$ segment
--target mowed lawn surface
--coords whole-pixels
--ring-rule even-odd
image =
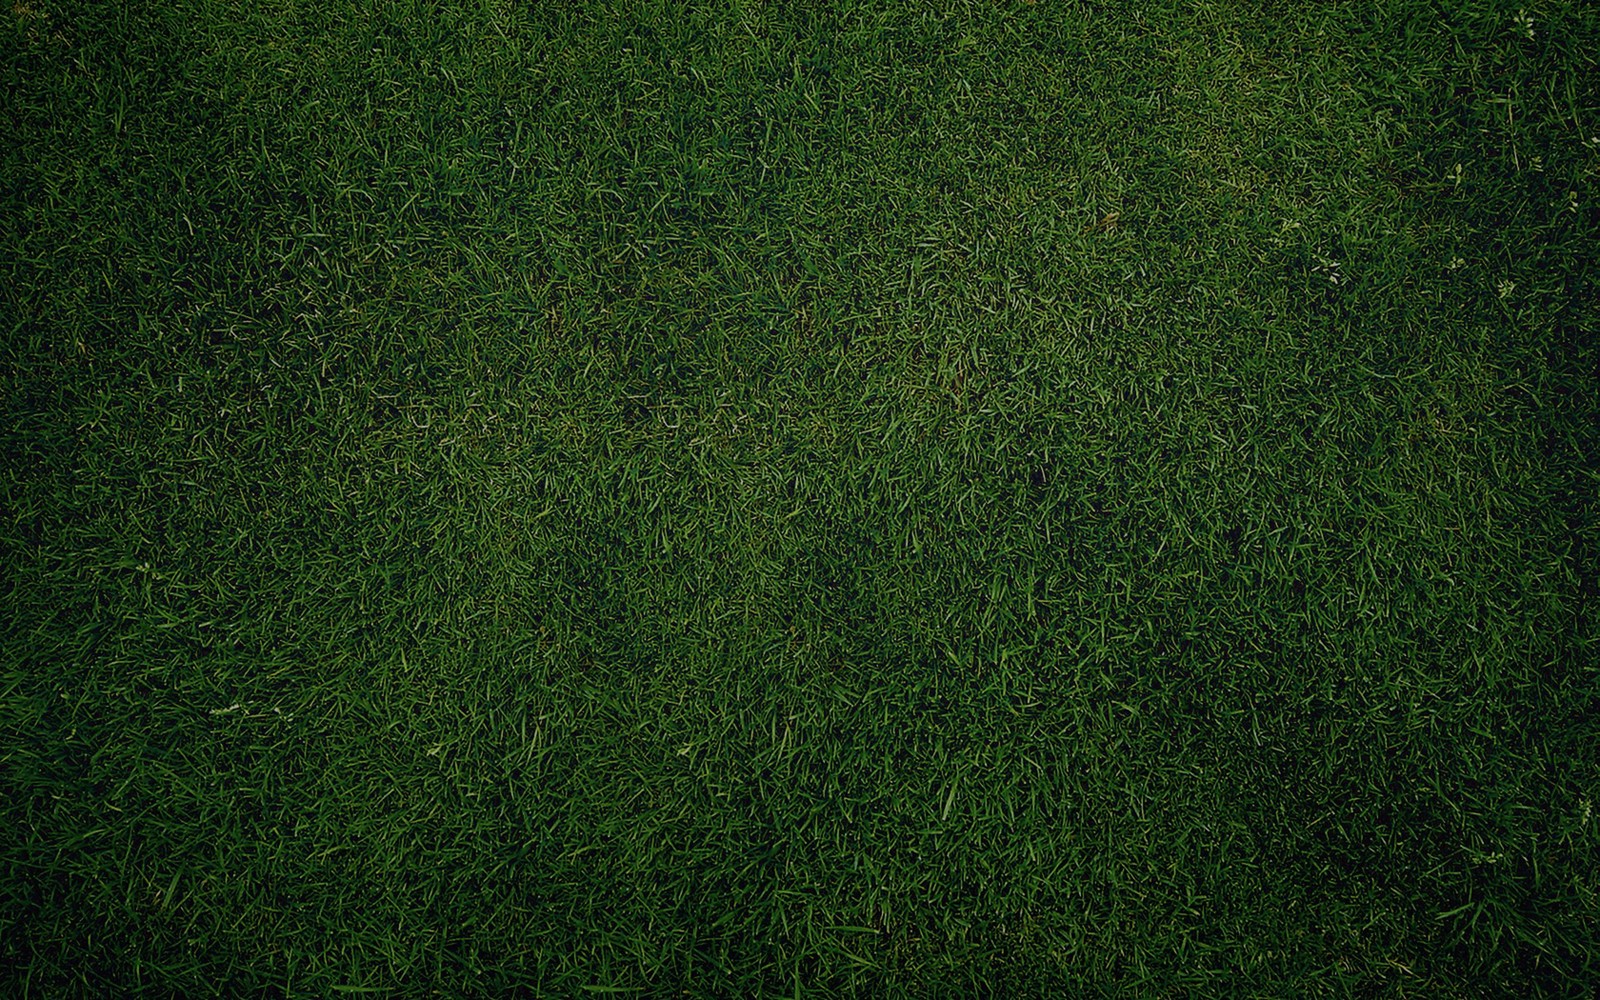
[[[798,4],[16,0],[0,12],[0,438],[0,991],[9,995],[782,996],[1576,996],[1600,983],[1600,514],[1600,260],[1600,10],[1586,3],[875,2]]]

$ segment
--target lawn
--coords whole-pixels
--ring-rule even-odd
[[[7,0],[0,21],[0,983],[6,996],[1063,997],[1592,997],[1600,981],[1600,60],[1600,8],[1588,2],[884,0],[538,3],[503,0]]]

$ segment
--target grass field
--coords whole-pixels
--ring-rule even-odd
[[[1600,975],[1600,31],[1591,2],[1067,3],[1054,0],[534,4],[504,0],[6,1],[0,146],[0,992],[8,996],[1547,996],[1593,997]]]

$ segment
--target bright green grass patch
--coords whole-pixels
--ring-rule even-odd
[[[6,141],[0,144],[3,628],[0,637],[0,973],[7,994],[714,996],[1588,995],[1600,977],[1600,653],[1595,616],[1600,405],[1600,15],[1591,5],[896,3],[91,3],[28,0],[0,14]]]

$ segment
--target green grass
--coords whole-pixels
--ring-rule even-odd
[[[976,2],[527,4],[507,0],[17,1],[0,12],[0,588],[0,992],[10,995],[1044,996],[1592,996],[1600,977],[1600,508],[1600,9],[1581,0],[1511,3]]]

